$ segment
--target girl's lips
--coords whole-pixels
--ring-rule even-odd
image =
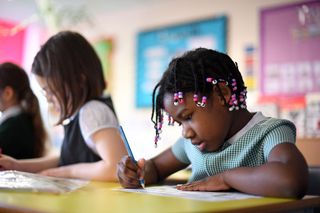
[[[202,142],[198,145],[196,146],[198,147],[200,151],[204,151],[206,147],[206,144],[203,142]]]

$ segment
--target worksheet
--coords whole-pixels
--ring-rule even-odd
[[[125,192],[141,193],[155,195],[164,196],[175,197],[179,197],[181,198],[197,200],[213,202],[211,201],[218,201],[237,200],[242,199],[257,198],[261,198],[260,196],[256,196],[237,192],[210,192],[188,191],[184,191],[178,190],[173,186],[163,185],[165,186],[157,186],[147,187],[144,189],[141,188],[137,189],[132,189],[116,188],[113,190],[117,190]]]
[[[89,181],[74,179],[62,178],[52,177],[31,173],[12,170],[5,171],[0,171],[0,190],[28,191],[37,192],[41,192],[58,194],[68,192],[70,192],[86,185],[90,182]]]

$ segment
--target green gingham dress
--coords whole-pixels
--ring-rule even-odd
[[[260,112],[257,112],[244,128],[242,129],[227,141],[223,145],[218,151],[212,152],[201,152],[197,146],[192,145],[190,140],[182,138],[177,141],[172,147],[172,152],[177,159],[183,163],[192,165],[192,174],[189,180],[189,182],[202,179],[208,176],[211,176],[233,168],[242,167],[252,167],[259,166],[265,163],[271,150],[277,145],[281,143],[295,143],[296,135],[296,129],[294,124],[288,120],[271,118],[264,117]]]

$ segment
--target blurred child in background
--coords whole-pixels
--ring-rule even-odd
[[[47,135],[41,118],[38,100],[30,87],[29,79],[25,71],[17,65],[9,62],[0,64],[0,110],[3,114],[0,118],[0,146],[3,154],[8,155],[17,159],[22,159],[40,157],[45,154],[45,146]]]

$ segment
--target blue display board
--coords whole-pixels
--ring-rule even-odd
[[[145,107],[150,107],[152,104],[152,92],[154,87],[161,77],[173,57],[180,55],[186,51],[200,47],[204,47],[224,52],[226,52],[226,46],[227,20],[226,15],[214,18],[192,22],[184,24],[162,28],[150,31],[145,31],[138,34],[137,43],[137,69],[136,92],[136,105],[138,108]]]

